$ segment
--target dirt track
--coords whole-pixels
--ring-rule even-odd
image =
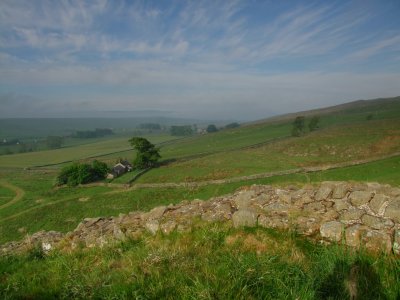
[[[15,194],[16,194],[14,198],[8,202],[0,206],[0,209],[3,209],[14,204],[15,203],[19,201],[24,197],[25,193],[25,191],[20,188],[9,183],[5,181],[0,181],[0,185],[15,192]]]

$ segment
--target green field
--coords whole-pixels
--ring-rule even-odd
[[[2,175],[11,183],[26,191],[25,197],[19,202],[9,207],[0,210],[0,243],[23,237],[25,233],[33,233],[39,230],[55,230],[65,232],[74,229],[83,218],[101,216],[116,216],[120,213],[125,213],[136,210],[148,210],[159,205],[166,205],[184,200],[204,199],[229,193],[244,185],[262,184],[287,185],[291,184],[316,183],[322,181],[333,180],[370,181],[390,184],[396,186],[400,185],[400,156],[392,158],[356,166],[311,173],[303,173],[288,175],[216,185],[211,185],[194,188],[145,188],[134,190],[106,187],[88,187],[53,189],[54,172],[46,173],[42,171],[33,171],[9,174],[3,172]]]
[[[40,230],[72,231],[85,217],[114,216],[136,210],[145,211],[157,206],[180,202],[184,200],[205,199],[230,193],[244,186],[255,184],[269,184],[277,186],[311,184],[329,180],[364,181],[385,183],[400,187],[400,106],[395,102],[392,106],[375,104],[322,115],[320,129],[300,137],[291,137],[292,120],[281,119],[252,124],[212,134],[179,139],[166,135],[151,135],[146,138],[160,146],[162,158],[161,165],[145,173],[129,188],[121,184],[129,182],[139,171],[134,171],[114,180],[110,184],[55,188],[54,184],[57,174],[66,161],[87,160],[93,157],[111,164],[119,157],[134,158],[127,136],[81,142],[56,150],[0,156],[0,243],[16,240]],[[400,293],[398,260],[384,256],[378,257],[338,246],[317,246],[291,233],[257,228],[252,230],[223,228],[216,224],[189,234],[175,233],[170,236],[143,236],[140,240],[130,241],[100,250],[78,251],[71,254],[55,253],[45,258],[35,251],[19,256],[0,258],[0,295],[4,298],[86,298],[90,297],[128,299],[145,295],[149,298],[181,298],[189,295],[193,298],[262,298],[313,299],[317,297],[337,299],[349,297],[343,287],[353,267],[359,268],[360,294],[366,299],[396,299]],[[250,180],[243,178],[231,184],[223,179],[293,169],[297,169],[297,173]],[[202,182],[216,179],[223,180],[218,184],[211,182],[202,186],[166,188],[162,182]],[[360,160],[370,161],[353,166],[341,167],[315,172],[307,172],[301,168],[321,166],[328,167],[340,163],[351,163]],[[265,246],[260,254],[257,248],[245,248],[243,240]],[[135,184],[143,183],[160,184],[150,188],[135,188]],[[233,237],[238,241],[232,247],[226,242]],[[157,262],[143,266],[150,258],[157,257]],[[372,120],[365,119],[372,111],[375,115]]]
[[[38,166],[43,166],[51,164],[58,164],[70,161],[86,159],[96,157],[106,157],[109,159],[114,159],[124,155],[126,156],[130,155],[133,156],[133,151],[128,141],[129,137],[117,137],[95,142],[88,142],[85,144],[80,144],[73,147],[67,147],[59,149],[9,155],[4,155],[0,156],[0,168],[24,168]],[[154,143],[160,143],[175,139],[176,138],[169,135],[152,135],[146,137]]]
[[[62,162],[96,157],[111,164],[119,157],[133,158],[134,154],[127,141],[128,137],[117,137],[55,150],[5,156],[0,156],[0,180],[14,186],[14,191],[4,185],[0,185],[0,242],[21,238],[27,233],[32,233],[43,229],[65,231],[72,230],[84,217],[109,216],[136,210],[145,210],[161,204],[175,203],[187,199],[203,199],[232,192],[239,187],[256,183],[267,184],[297,184],[330,180],[374,181],[396,185],[400,184],[400,156],[384,159],[379,158],[400,152],[400,118],[394,118],[400,111],[400,105],[396,102],[390,106],[386,103],[378,105],[374,102],[371,107],[365,106],[321,116],[321,129],[297,138],[290,137],[291,121],[283,119],[252,124],[229,130],[224,130],[217,133],[180,139],[165,135],[159,136],[153,135],[148,137],[152,142],[160,145],[163,162],[160,167],[152,169],[140,177],[135,183],[191,182],[221,179],[314,166],[329,166],[339,163],[350,163],[356,160],[371,159],[376,161],[361,165],[312,173],[300,173],[283,176],[277,176],[256,180],[242,180],[238,182],[204,186],[195,188],[145,188],[134,190],[127,190],[118,185],[54,189],[54,181]],[[138,172],[134,171],[114,180],[113,184],[129,182]],[[34,168],[28,171],[21,168],[47,164],[58,164],[51,168]],[[367,121],[366,116],[374,111],[374,119]],[[14,195],[19,187],[19,195]],[[17,200],[8,205],[17,196]]]
[[[400,151],[400,119],[389,119],[343,125],[338,125],[319,130],[300,138],[287,138],[253,148],[243,149],[226,150],[205,156],[191,159],[186,161],[178,161],[152,170],[141,177],[137,182],[164,182],[197,181],[228,178],[259,173],[277,171],[309,166],[324,165],[383,156]],[[169,148],[176,144],[163,148],[161,153],[169,152]],[[186,145],[191,141],[183,140]],[[192,149],[198,149],[194,144]]]

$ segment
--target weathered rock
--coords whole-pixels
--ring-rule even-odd
[[[389,200],[389,197],[385,195],[381,194],[376,194],[369,203],[369,206],[373,212],[377,214],[381,213],[381,209],[383,206],[383,204]]]
[[[349,190],[349,185],[346,183],[338,183],[337,185],[336,183],[334,190],[333,188],[332,198],[336,199],[340,199],[345,198]]]
[[[167,208],[166,206],[159,206],[154,208],[147,213],[143,215],[144,219],[149,220],[157,220],[161,218],[164,214]]]
[[[317,212],[322,213],[326,211],[325,206],[320,202],[314,202],[304,205],[304,209],[303,210],[308,213],[312,213]]]
[[[148,220],[150,221],[146,222],[145,227],[150,233],[154,235],[158,232],[159,228],[159,221],[157,220]]]
[[[327,199],[330,195],[332,191],[332,189],[331,185],[326,184],[322,184],[320,188],[318,190],[315,196],[315,200],[317,201],[321,201]]]
[[[113,229],[113,230],[112,234],[114,238],[121,241],[126,239],[126,237],[124,233],[119,226],[114,224]]]
[[[396,187],[397,188],[391,188],[389,192],[389,195],[393,197],[395,197],[400,196],[400,188]]]
[[[87,227],[91,227],[92,226],[104,218],[98,217],[96,218],[85,218],[83,221],[83,226]]]
[[[390,235],[384,232],[373,230],[364,230],[362,236],[362,241],[366,249],[367,249],[374,252],[379,252],[390,253],[392,250],[392,243]]]
[[[321,215],[323,221],[328,222],[328,221],[332,221],[338,219],[339,215],[339,213],[332,209],[327,210],[322,216]]]
[[[394,231],[393,247],[393,251],[396,255],[400,255],[400,226],[398,226]]]
[[[169,234],[177,228],[177,223],[175,221],[171,220],[168,221],[160,225],[160,227],[161,231],[165,234]]]
[[[336,242],[340,241],[342,237],[342,233],[344,230],[344,226],[341,222],[335,221],[330,221],[332,222],[327,222],[321,225],[320,229],[320,233],[322,237],[327,239],[331,241],[336,241]]]
[[[396,198],[389,202],[388,206],[386,207],[385,216],[390,218],[394,220],[395,222],[400,223],[400,197]]]
[[[368,203],[371,199],[373,194],[369,191],[355,191],[350,194],[349,198],[351,202],[354,206],[361,206]]]
[[[314,201],[311,197],[311,196],[306,194],[304,195],[299,199],[295,201],[294,205],[296,205],[298,207],[304,207],[305,204],[312,203]]]
[[[303,235],[335,241],[345,241],[347,245],[357,247],[361,245],[371,250],[388,252],[391,247],[395,254],[400,254],[400,189],[378,184],[354,184],[343,182],[325,182],[319,187],[309,185],[299,189],[293,186],[280,189],[260,185],[248,187],[232,195],[216,197],[206,201],[199,200],[185,201],[175,205],[157,207],[146,213],[139,211],[108,218],[88,218],[83,220],[75,230],[64,235],[54,232],[38,232],[18,242],[11,242],[0,246],[0,255],[24,252],[39,244],[46,253],[56,247],[68,250],[83,246],[89,247],[104,246],[116,240],[123,240],[127,237],[139,239],[146,230],[155,235],[158,231],[168,234],[174,231],[188,231],[204,224],[199,220],[226,222],[232,219],[234,227],[257,225],[270,228],[285,229],[293,228]],[[345,226],[349,226],[345,231],[345,238],[343,232]]]
[[[349,210],[343,212],[340,218],[341,221],[346,222],[357,221],[361,219],[361,218],[365,213],[365,211],[361,209],[354,208],[350,208]]]
[[[394,225],[393,221],[389,219],[384,219],[366,214],[362,216],[361,220],[363,224],[377,230],[388,229],[392,228]]]
[[[263,208],[265,212],[270,215],[274,214],[283,215],[287,215],[289,210],[289,206],[285,204],[277,203],[272,203]]]
[[[327,208],[331,208],[334,204],[334,202],[330,201],[325,201],[327,200],[323,201],[322,200],[322,204]]]
[[[361,242],[361,238],[363,231],[365,231],[367,229],[366,227],[359,224],[357,224],[347,228],[345,232],[345,239],[346,245],[357,248],[360,246]]]
[[[262,195],[258,195],[254,200],[254,201],[257,205],[258,206],[262,208],[264,206],[270,201],[271,197],[270,195],[266,194],[260,194]]]
[[[231,207],[228,203],[220,203],[211,208],[205,212],[201,215],[201,218],[206,221],[211,222],[225,221],[231,219],[232,216]]]
[[[370,191],[376,193],[381,191],[382,187],[383,186],[379,183],[375,182],[370,182],[366,183],[366,184],[369,192]]]
[[[336,199],[334,205],[335,210],[339,212],[340,211],[349,209],[351,205],[350,205],[346,199]]]
[[[253,227],[257,225],[257,219],[258,215],[252,210],[244,209],[246,210],[241,210],[237,211],[233,214],[232,219],[234,227],[238,227],[245,226]]]
[[[255,196],[255,192],[252,190],[248,190],[246,191],[241,191],[233,200],[234,203],[236,208],[238,209],[242,209],[247,208],[250,206],[252,198]]]
[[[300,216],[295,220],[294,221],[295,228],[297,232],[306,236],[312,236],[318,233],[319,232],[320,224],[320,220],[317,218]]]
[[[292,198],[290,193],[286,191],[279,190],[278,189],[277,194],[279,197],[279,201],[282,203],[287,204],[291,204],[292,202]]]
[[[271,216],[271,217],[263,215],[260,215],[258,218],[258,225],[262,227],[269,228],[286,229],[290,228],[289,227],[288,219],[284,218],[280,216]]]

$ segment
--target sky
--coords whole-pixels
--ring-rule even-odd
[[[139,114],[149,112],[163,116],[208,119],[253,120],[273,115],[333,105],[356,100],[400,95],[400,0],[324,1],[264,1],[246,0],[178,1],[170,0],[146,1],[92,0],[88,1],[0,0],[0,117],[49,117],[94,116],[103,112],[110,112],[114,116],[121,112]]]

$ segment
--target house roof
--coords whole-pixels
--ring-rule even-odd
[[[118,174],[122,172],[125,172],[126,171],[126,167],[122,165],[118,164],[116,165],[112,168],[112,170],[113,172]]]
[[[125,166],[132,166],[131,162],[130,164],[129,161],[126,160],[122,160],[120,163]]]

